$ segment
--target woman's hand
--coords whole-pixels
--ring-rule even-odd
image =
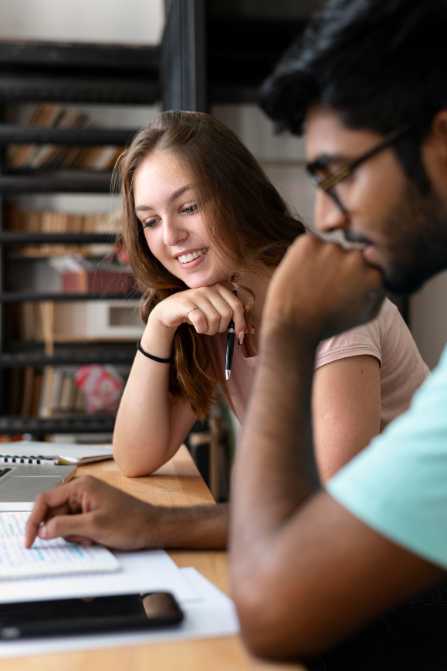
[[[156,323],[167,329],[175,331],[181,323],[190,323],[198,334],[213,335],[227,331],[230,320],[234,321],[236,334],[239,339],[248,329],[246,319],[246,307],[238,296],[227,286],[223,284],[214,284],[216,285],[190,289],[176,293],[163,300],[154,307],[149,316],[148,325]]]

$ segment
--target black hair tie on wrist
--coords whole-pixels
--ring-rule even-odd
[[[141,346],[141,341],[139,341],[137,346],[137,350],[146,357],[150,359],[159,363],[168,364],[172,362],[173,361],[173,357],[172,356],[168,357],[161,357],[151,354],[143,349],[142,344]]]

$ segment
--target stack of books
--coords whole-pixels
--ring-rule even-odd
[[[7,157],[9,169],[56,169],[74,168],[84,170],[109,170],[113,168],[124,148],[120,146],[103,146],[83,147],[46,144],[31,144],[27,145],[12,145],[8,148]],[[36,107],[25,122],[27,126],[50,128],[83,128],[91,125],[88,116],[84,111],[68,108],[54,104],[43,104]]]
[[[129,266],[117,262],[112,259],[105,259],[97,264],[81,256],[62,256],[50,259],[50,266],[57,271],[60,277],[60,288],[63,292],[86,293],[121,293],[125,296],[136,290],[134,277]]]
[[[34,210],[20,209],[11,203],[8,207],[6,219],[8,223],[8,231],[20,233],[67,233],[72,234],[101,233],[114,234],[118,239],[121,229],[121,211],[102,213],[73,213],[62,211]],[[21,255],[29,257],[43,257],[73,254],[93,256],[101,256],[112,251],[114,243],[74,244],[51,244],[42,243],[22,245],[16,249]]]

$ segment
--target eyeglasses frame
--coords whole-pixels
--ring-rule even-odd
[[[343,166],[334,174],[321,179],[317,173],[326,166],[326,162],[319,158],[306,164],[305,169],[309,176],[317,187],[329,195],[345,215],[347,211],[336,192],[334,187],[351,176],[358,167],[376,155],[394,144],[410,131],[412,127],[411,125],[405,125],[387,135],[377,144],[355,159],[346,159]]]

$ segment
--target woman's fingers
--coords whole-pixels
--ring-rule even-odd
[[[191,304],[188,308],[187,317],[188,321],[192,324],[198,333],[209,335],[225,332],[228,328],[230,321],[234,320],[236,332],[238,336],[247,329],[243,305],[239,298],[229,289],[223,285],[219,284],[210,287],[204,287],[191,293],[188,297]]]
[[[207,335],[213,335],[219,331],[220,315],[208,298],[202,295],[197,295],[194,299],[194,304],[191,310],[187,314],[187,319],[194,327],[197,333]]]
[[[224,283],[188,290],[174,294],[163,301],[154,308],[155,318],[164,326],[168,328],[176,328],[183,323],[188,323],[192,325],[197,333],[211,336],[226,331],[231,321],[234,321],[236,333],[239,337],[248,330],[246,315],[246,307],[229,283],[226,287]]]
[[[220,295],[228,305],[232,314],[231,318],[235,325],[235,329],[237,337],[240,338],[242,334],[248,333],[247,314],[247,309],[238,295],[234,293],[234,291],[229,289],[224,285],[216,285]],[[227,324],[224,330],[227,328],[228,324]]]

